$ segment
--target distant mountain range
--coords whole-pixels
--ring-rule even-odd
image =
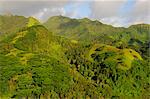
[[[63,99],[67,98],[88,99],[115,98],[119,99],[123,97],[140,98],[147,98],[150,92],[150,84],[149,79],[150,75],[149,66],[149,61],[150,57],[149,55],[150,47],[149,49],[150,41],[149,37],[150,29],[150,24],[142,24],[132,25],[127,28],[123,27],[114,27],[110,25],[104,24],[98,21],[97,20],[93,21],[87,18],[79,19],[72,19],[68,17],[60,16],[54,16],[49,18],[45,23],[41,23],[36,19],[32,17],[27,18],[23,16],[5,16],[1,15],[0,18],[0,83],[0,99],[17,98],[23,98],[46,99],[52,98],[56,99],[58,98]]]

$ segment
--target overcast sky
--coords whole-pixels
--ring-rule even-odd
[[[17,15],[32,16],[38,19],[42,22],[46,21],[49,17],[59,15],[67,16],[73,18],[82,18],[87,17],[94,20],[95,19],[100,21],[104,23],[111,24],[114,26],[128,26],[132,24],[145,23],[146,23],[150,24],[150,0],[0,0],[0,14],[13,13],[11,14]]]

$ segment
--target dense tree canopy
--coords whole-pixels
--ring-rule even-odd
[[[92,21],[86,18],[80,19],[71,19],[67,17],[60,16],[56,16],[52,17],[46,22],[42,25],[35,19],[31,17],[27,18],[20,16],[0,16],[0,85],[0,99],[18,98],[49,99],[49,98],[56,99],[58,98],[63,99],[73,99],[71,98],[84,99],[115,98],[115,99],[127,97],[134,98],[140,98],[145,99],[149,98],[150,89],[150,85],[149,78],[150,80],[149,61],[150,58],[149,53],[150,49],[149,48],[150,41],[149,40],[149,35],[150,25],[144,24],[133,25],[127,28],[119,27],[115,27],[108,25],[102,23],[98,21]]]

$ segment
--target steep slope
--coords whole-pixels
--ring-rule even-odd
[[[68,50],[66,55],[69,60],[69,63],[76,67],[77,71],[87,79],[94,81],[96,86],[97,86],[98,90],[97,92],[101,93],[105,98],[109,98],[113,96],[115,97],[119,95],[119,97],[126,97],[130,96],[131,97],[133,96],[141,98],[143,97],[138,97],[143,94],[143,96],[147,96],[149,91],[150,93],[149,87],[145,87],[148,86],[149,70],[148,60],[146,59],[143,60],[139,53],[131,49],[126,48],[124,49],[119,49],[113,46],[108,45],[104,44],[84,44],[78,43],[77,45],[72,47]],[[140,79],[143,79],[143,81],[141,80]],[[145,84],[145,85],[142,84],[146,83]]]
[[[35,25],[37,26],[34,26],[23,29],[16,33],[13,33],[5,37],[1,42],[1,51],[5,51],[1,53],[7,53],[7,55],[18,54],[22,52],[27,52],[36,53],[34,52],[41,53],[45,53],[49,54],[50,53],[52,54],[56,52],[58,52],[60,51],[55,51],[57,50],[61,50],[61,45],[57,42],[57,37],[53,36],[53,34],[47,30],[44,26],[39,25]],[[15,52],[17,53],[14,53]],[[60,52],[61,53],[61,51]]]
[[[87,56],[86,57],[88,60],[93,61],[98,61],[96,62],[104,61],[104,63],[110,63],[108,62],[112,63],[111,62],[115,64],[116,66],[116,68],[124,70],[129,70],[131,67],[133,61],[136,60],[142,60],[142,57],[135,51],[131,49],[119,49],[112,46],[101,44],[95,44],[95,46],[94,44],[90,50],[89,50],[88,54],[86,53]]]
[[[1,70],[0,75],[0,98],[25,98],[23,97],[38,98],[36,97],[44,98],[48,97],[55,98],[68,97],[72,98],[73,96],[76,97],[82,97],[86,95],[87,93],[95,96],[96,97],[100,96],[96,92],[96,88],[91,81],[85,79],[81,74],[77,72],[75,68],[69,68],[71,67],[66,57],[65,56],[66,48],[67,50],[66,45],[71,46],[71,45],[72,44],[68,45],[70,40],[63,40],[65,39],[54,35],[50,32],[43,26],[39,25],[35,25],[37,26],[33,26],[26,28],[25,28],[16,33],[10,34],[8,35],[0,41],[0,66]],[[79,91],[81,94],[81,96],[75,95],[74,93],[78,94]],[[90,91],[86,91],[84,90],[89,90],[90,88]],[[96,94],[89,93],[92,92]]]
[[[97,21],[93,21],[87,18],[79,19],[72,19],[67,17],[61,16],[56,16],[49,18],[47,22],[44,23],[44,26],[48,28],[49,31],[51,31],[57,35],[60,35],[68,38],[73,40],[80,41],[86,43],[94,42],[101,43],[117,47],[118,48],[130,48],[135,50],[142,54],[140,50],[143,50],[143,47],[148,45],[149,39],[149,35],[150,25],[148,24],[141,24],[133,25],[127,28],[119,27],[112,27],[114,26],[104,24],[96,20]],[[148,50],[147,50],[143,52],[148,52]],[[144,56],[147,54],[143,55]]]
[[[133,25],[128,28],[128,31],[132,31],[130,33],[130,39],[128,40],[128,44],[130,48],[134,49],[140,53],[143,57],[149,57],[149,55],[150,51],[148,45],[149,47],[150,39],[150,34],[149,36],[150,30],[150,25],[148,24],[136,24],[138,25]]]
[[[59,16],[56,16],[49,18],[47,22],[44,23],[44,25],[50,30],[55,32],[53,33],[56,33],[62,35],[68,36],[70,37],[75,35],[74,39],[75,38],[79,39],[81,38],[85,38],[87,37],[87,40],[89,35],[94,36],[101,36],[106,34],[110,34],[114,32],[114,31],[118,31],[124,29],[122,28],[113,28],[113,27],[109,25],[103,24],[100,22],[96,20],[97,21],[91,21],[91,20],[87,18],[79,19],[71,19],[67,17]],[[108,31],[111,30],[113,31]],[[85,35],[86,37],[84,37]]]
[[[45,23],[44,22],[45,27],[42,25],[35,19],[31,17],[27,18],[21,17],[20,21],[17,19],[21,16],[8,16],[6,17],[2,16],[1,19],[5,19],[5,21],[0,21],[3,28],[2,29],[4,35],[0,35],[0,98],[4,99],[15,98],[29,98],[38,99],[36,98],[45,99],[49,98],[56,99],[63,99],[67,98],[71,99],[74,98],[85,99],[92,98],[90,99],[113,98],[121,98],[126,96],[130,96],[132,98],[147,98],[150,92],[149,87],[150,84],[149,81],[150,74],[149,69],[149,58],[148,54],[149,48],[149,32],[150,26],[146,24],[133,25],[128,28],[116,28],[109,25],[104,24],[98,21],[92,21],[86,18],[80,19],[71,19],[67,17],[60,16],[56,16],[52,17]],[[6,23],[14,28],[6,29],[7,27]],[[10,21],[6,22],[6,18]]]
[[[27,18],[23,16],[12,15],[10,16],[4,15],[0,15],[0,34],[14,32],[20,29],[25,27],[29,27],[33,25],[40,24],[40,22],[34,18],[32,17]]]
[[[63,49],[61,49],[61,45],[57,44],[59,43],[55,41],[55,36],[52,35],[52,33],[48,32],[46,28],[42,26],[38,25],[37,26],[33,26],[25,29],[10,36],[8,36],[1,41],[1,52],[0,56],[1,60],[0,62],[1,66],[1,71],[0,75],[1,77],[0,81],[1,89],[1,95],[6,98],[10,97],[14,98],[19,97],[29,96],[33,94],[35,97],[38,93],[40,95],[42,92],[47,91],[51,89],[52,86],[55,90],[57,92],[68,89],[69,83],[69,79],[71,79],[71,77],[68,71],[68,67],[65,66],[65,58],[62,59],[63,55]],[[55,80],[59,80],[58,84],[56,84]],[[47,87],[47,89],[44,88],[45,84]],[[37,84],[42,82],[42,85]],[[7,72],[9,74],[4,74]],[[6,46],[10,46],[11,47],[6,47]],[[8,90],[4,89],[7,88]],[[65,81],[62,80],[65,79]],[[47,83],[50,82],[52,83]]]
[[[136,36],[139,37],[136,39],[140,40],[143,40],[144,43],[147,39],[148,41],[148,34],[150,27],[150,25],[144,24],[146,25],[137,25],[131,26],[128,28],[114,27],[110,25],[103,24],[100,22],[96,20],[97,21],[91,21],[91,20],[86,18],[80,19],[71,19],[67,17],[61,16],[56,16],[49,18],[47,22],[44,23],[44,27],[45,26],[51,31],[59,35],[61,35],[70,38],[83,41],[85,40],[88,41],[98,41],[109,44],[111,42],[116,44],[113,45],[120,46],[119,44],[128,43],[128,41]],[[114,42],[121,42],[117,44]]]

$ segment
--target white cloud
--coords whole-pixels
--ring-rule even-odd
[[[65,17],[66,13],[63,7],[58,7],[56,8],[44,8],[38,12],[33,15],[31,15],[42,21],[46,21],[50,16],[57,15],[64,15]]]
[[[65,11],[64,6],[68,5],[70,3],[75,3],[79,5],[77,6],[76,7],[76,8],[81,6],[80,4],[84,2],[86,2],[85,3],[90,1],[91,10],[91,15],[89,16],[90,18],[99,20],[105,23],[114,25],[115,26],[126,26],[135,23],[150,23],[150,0],[136,0],[136,2],[134,6],[129,13],[122,15],[119,14],[119,9],[129,0],[0,0],[0,14],[4,14],[6,12],[11,12],[14,14],[28,16],[33,16],[43,21],[47,20],[49,17],[57,15],[63,15],[73,17],[77,17],[80,13],[74,8],[70,10],[73,10],[69,13]]]
[[[63,14],[61,15],[65,15],[65,11],[63,10],[64,4],[65,6],[67,2],[68,4],[68,0],[43,0],[45,1],[41,0],[35,0],[37,1],[32,0],[30,1],[20,0],[14,0],[10,1],[8,0],[2,1],[0,0],[0,5],[2,5],[0,10],[0,14],[4,14],[8,12],[11,12],[13,14],[21,15],[29,17],[27,16],[33,16],[37,18],[45,21],[46,20],[51,16]]]
[[[105,1],[94,1],[92,7],[92,13],[91,17],[99,18],[100,20],[100,18],[111,17],[115,17],[118,13],[118,11],[120,8],[125,2],[124,0],[121,1],[117,0],[107,0]]]
[[[150,0],[137,0],[135,3],[133,8],[131,9],[130,9],[129,13],[123,13],[122,11],[121,15],[119,12],[120,8],[129,0],[106,0],[104,1],[95,1],[92,8],[92,13],[91,17],[97,19],[98,19],[103,22],[109,24],[111,24],[115,26],[128,26],[132,24],[141,22],[142,23],[149,23],[150,25],[150,12],[149,14],[150,10]]]
[[[100,21],[106,24],[110,24],[116,27],[121,27],[122,25],[126,25],[122,22],[126,21],[126,19],[121,17],[108,17],[106,18],[102,18]]]
[[[47,14],[48,9],[46,8],[43,9],[43,10],[31,16],[37,17],[35,18],[39,19],[43,19],[41,18],[43,17],[46,12]]]

